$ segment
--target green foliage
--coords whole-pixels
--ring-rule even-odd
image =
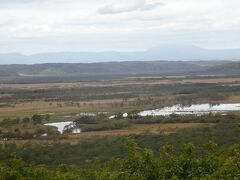
[[[70,144],[71,140],[65,143],[60,143],[56,141],[50,145],[38,143],[38,145],[29,142],[21,146],[16,146],[7,141],[0,147],[0,161],[6,162],[11,153],[15,152],[27,162],[25,163],[39,164],[43,164],[56,167],[59,164],[71,164],[81,166],[85,166],[87,161],[88,162],[94,161],[97,157],[102,163],[116,157],[122,157],[127,154],[123,147],[123,144],[125,137],[117,137],[108,137],[93,139],[76,143]],[[211,125],[207,127],[202,127],[191,129],[180,130],[176,133],[167,134],[151,134],[151,133],[140,135],[133,135],[131,136],[140,147],[151,149],[156,153],[159,153],[159,148],[167,144],[171,144],[174,146],[173,151],[175,153],[181,152],[181,146],[189,142],[193,143],[196,147],[196,152],[194,153],[200,154],[210,148],[213,153],[215,149],[223,150],[234,144],[239,143],[240,135],[239,121],[232,120],[228,118],[225,121]],[[44,128],[46,133],[50,136],[44,138],[53,138],[57,131],[55,128],[41,125],[35,125],[28,128],[35,128],[33,132],[23,133],[23,127],[17,127],[21,132],[20,137],[27,137],[31,138],[34,134],[38,134],[37,132],[43,133],[42,128]],[[3,132],[4,137],[14,137],[15,132],[11,132],[14,134],[6,134]],[[209,141],[215,142],[219,145],[218,149],[214,144],[209,143]],[[117,122],[122,120],[116,120]],[[205,144],[204,147],[201,145]]]
[[[220,151],[216,149],[217,145],[211,142],[203,146],[206,148],[201,155],[196,154],[196,147],[190,143],[184,145],[181,153],[177,154],[173,153],[171,145],[166,145],[161,148],[160,155],[158,155],[149,149],[139,147],[136,142],[131,139],[126,139],[125,146],[127,150],[127,154],[122,158],[116,158],[103,164],[98,161],[93,162],[84,168],[79,168],[67,165],[60,165],[56,168],[52,169],[45,166],[34,166],[25,164],[22,159],[14,155],[13,155],[8,164],[4,164],[0,165],[0,179],[23,180],[27,179],[36,180],[56,180],[64,179],[68,180],[75,179],[86,180],[90,179],[95,180],[139,180],[180,179],[184,180],[201,179],[240,179],[240,145],[235,145],[224,151]]]
[[[59,133],[56,128],[42,125],[43,124],[36,124],[38,121],[39,123],[39,115],[34,115],[33,118],[35,121],[35,123],[34,125],[30,119],[31,118],[26,117],[21,119],[20,118],[10,119],[3,119],[0,123],[0,138],[4,139],[5,140],[13,139],[15,140],[24,139],[41,138],[43,134],[47,133],[48,137],[54,137],[59,134]]]
[[[79,117],[74,121],[77,128],[81,128],[82,133],[83,132],[90,131],[101,131],[106,130],[121,129],[125,128],[131,125],[129,121],[125,119],[118,118],[113,120],[108,118],[109,117],[101,116],[83,116]]]
[[[36,114],[32,116],[32,122],[35,124],[41,124],[43,119],[42,116]]]

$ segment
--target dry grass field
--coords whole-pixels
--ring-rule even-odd
[[[240,77],[205,77],[201,76],[192,78],[180,76],[174,77],[160,77],[131,77],[115,80],[81,82],[63,83],[44,83],[22,84],[0,84],[0,93],[3,89],[5,93],[0,94],[0,100],[8,98],[13,101],[9,106],[0,106],[0,119],[7,118],[30,116],[34,114],[42,114],[51,113],[52,115],[69,116],[83,112],[116,112],[123,111],[127,112],[134,109],[154,108],[160,106],[157,104],[172,105],[180,95],[178,94],[171,94],[157,95],[158,89],[161,85],[166,86],[176,86],[180,84],[190,86],[188,85],[207,84],[221,84],[221,86],[232,87],[237,87],[240,81]],[[68,96],[70,100],[47,100],[40,96],[35,99],[22,99],[14,101],[14,98],[10,91],[14,91],[17,95],[19,91],[26,91],[26,94],[33,93],[40,90],[58,92],[58,90],[62,91],[61,95]],[[222,102],[231,103],[240,101],[240,95],[228,93],[230,96],[224,99],[216,98],[215,102]],[[71,90],[76,88],[80,96],[83,88],[86,91],[84,96],[91,99],[81,100],[76,100],[74,96],[72,98]],[[86,88],[90,88],[97,89],[95,93],[87,94]],[[115,91],[102,92],[102,88],[114,88]],[[198,102],[208,102],[208,96],[203,95],[206,97],[198,100]],[[136,90],[139,90],[139,85],[147,89],[135,93]],[[129,93],[133,93],[135,97],[131,97],[125,98]],[[151,104],[144,103],[145,100],[154,102]],[[188,94],[180,94],[181,97],[188,96]],[[0,103],[8,104],[8,101],[4,101]],[[71,91],[65,94],[65,90]],[[35,96],[30,94],[30,98]],[[153,88],[154,92],[150,89],[147,88]],[[98,95],[101,97],[93,97]],[[106,99],[105,96],[109,96]]]
[[[97,87],[109,87],[133,85],[143,84],[147,85],[160,84],[172,84],[199,83],[208,83],[212,84],[219,83],[233,83],[240,82],[240,77],[213,77],[205,78],[207,77],[187,78],[186,78],[182,76],[167,77],[169,78],[158,76],[160,77],[156,77],[146,78],[148,77],[129,78],[114,80],[99,81],[87,82],[80,82],[58,83],[38,83],[20,84],[10,83],[12,84],[2,83],[0,85],[0,89],[9,89],[7,88],[18,90],[16,89],[23,90],[21,89],[28,90],[49,89],[53,89],[72,88],[76,88]]]
[[[86,101],[74,102],[79,104],[79,106],[75,105],[66,105],[67,102],[49,102],[43,101],[21,102],[14,105],[14,107],[4,107],[0,108],[0,118],[8,118],[32,116],[34,114],[49,114],[54,116],[55,115],[68,116],[73,114],[77,114],[83,112],[100,112],[101,110],[101,106],[103,113],[108,108],[110,112],[111,111],[115,109],[109,109],[111,108],[113,103],[121,103],[124,101],[121,99],[112,99],[108,100],[98,100]]]

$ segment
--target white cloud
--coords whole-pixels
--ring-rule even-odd
[[[142,11],[151,10],[156,8],[159,6],[165,5],[164,4],[160,2],[148,3],[144,0],[130,0],[132,1],[127,0],[123,0],[121,1],[116,1],[113,3],[109,5],[107,5],[99,9],[98,12],[101,14],[111,14],[124,13],[128,12],[137,11],[137,10]]]
[[[93,51],[98,50],[131,50],[146,49],[161,43],[183,43],[195,44],[207,47],[240,47],[240,0],[203,0],[199,1],[193,0],[129,0],[122,1],[110,0],[51,0],[0,0],[0,52],[9,52],[14,51],[28,53],[33,53],[43,51]]]

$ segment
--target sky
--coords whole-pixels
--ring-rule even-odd
[[[164,44],[192,44],[206,48],[240,48],[240,0],[86,0],[0,0],[0,53],[17,52],[27,54],[46,52],[73,51],[129,51],[144,50],[156,46]]]

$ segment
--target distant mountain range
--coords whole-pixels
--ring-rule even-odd
[[[29,56],[21,54],[16,53],[0,54],[0,64],[24,64],[57,63],[82,63],[118,61],[156,61],[160,60],[177,61],[181,60],[182,61],[210,60],[240,60],[240,49],[205,49],[190,45],[165,45],[153,48],[146,51],[126,52],[117,52],[113,51],[101,52],[70,52],[48,53],[44,53],[29,55]]]

